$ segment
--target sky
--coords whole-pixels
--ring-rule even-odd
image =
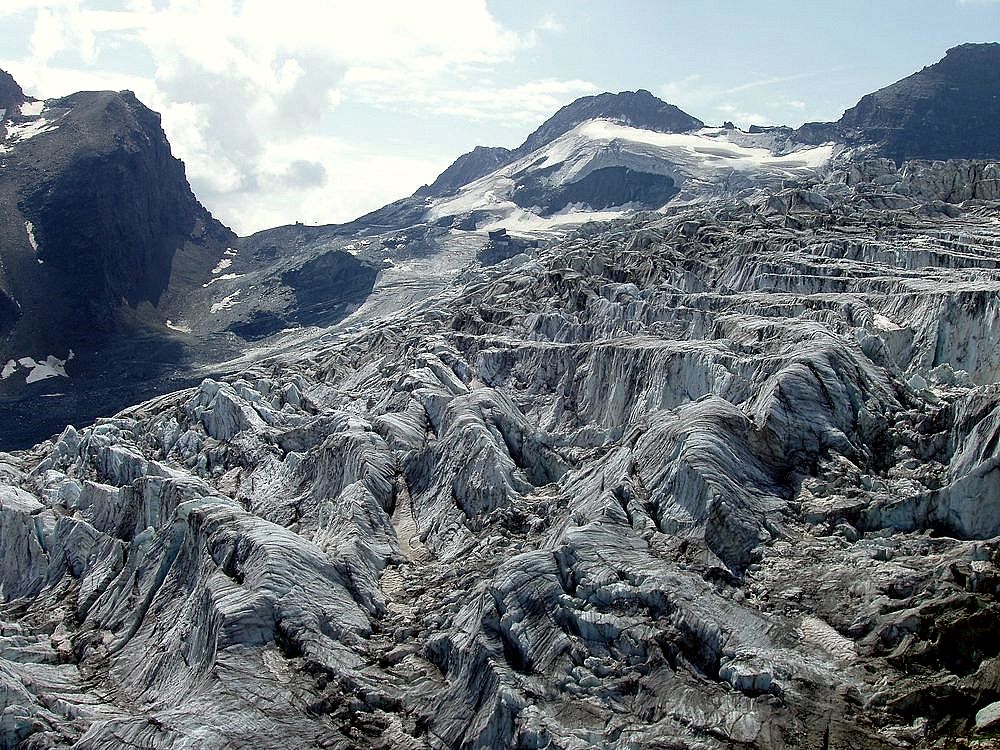
[[[345,222],[414,191],[475,145],[515,146],[561,106],[587,94],[644,88],[710,124],[788,124],[835,119],[862,96],[936,61],[956,43],[1000,40],[1000,0],[700,0],[98,0],[0,0],[0,63],[33,97],[50,98],[80,90],[129,89],[160,114],[174,154],[183,160],[195,194],[218,218],[241,234],[296,221],[312,224]]]

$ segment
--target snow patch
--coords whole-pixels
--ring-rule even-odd
[[[214,314],[231,308],[237,304],[236,299],[241,293],[241,290],[237,290],[218,302],[212,304],[210,312]]]
[[[65,369],[66,363],[74,358],[74,353],[71,349],[66,359],[61,359],[49,354],[44,361],[37,361],[31,357],[21,357],[17,361],[9,360],[0,374],[5,379],[11,376],[17,369],[18,365],[29,371],[24,381],[29,384],[54,377],[69,377]]]
[[[241,278],[246,274],[227,273],[229,274],[223,274],[212,279],[208,282],[202,285],[203,288],[206,288],[218,281],[227,280],[231,280]]]
[[[899,325],[884,315],[877,312],[874,316],[874,323],[877,328],[881,330],[890,331],[903,330],[903,327]]]
[[[236,256],[238,251],[236,249],[232,248],[227,248],[224,253],[224,255],[229,256]]]
[[[543,217],[521,208],[517,208],[511,211],[508,216],[480,227],[480,231],[491,231],[503,228],[524,232],[540,231],[544,232],[582,224],[593,221],[609,221],[626,215],[626,210],[612,210],[594,211],[585,209],[575,203],[547,217]]]
[[[171,319],[166,319],[165,324],[166,328],[175,331],[183,333],[192,333],[192,329],[188,326],[180,324],[174,324]]]
[[[37,254],[39,251],[39,247],[35,236],[33,223],[29,221],[25,221],[25,228],[28,239],[33,251]]]
[[[705,164],[724,159],[725,166],[745,170],[768,166],[794,169],[803,167],[814,169],[823,165],[831,158],[834,148],[833,144],[804,148],[800,150],[779,156],[774,154],[767,148],[746,146],[731,142],[725,134],[713,134],[703,131],[695,133],[664,133],[634,128],[610,121],[597,119],[585,122],[575,130],[578,135],[591,140],[621,140],[685,152],[696,157]]]
[[[44,109],[45,103],[44,101],[35,101],[31,102],[25,102],[20,106],[21,115],[27,117],[36,117],[40,115]]]
[[[232,264],[232,258],[222,258],[216,266],[216,267],[212,269],[211,274],[215,275],[220,273],[227,268]]]
[[[685,133],[663,133],[631,127],[606,120],[597,119],[584,122],[540,149],[465,186],[457,194],[434,201],[425,216],[428,221],[480,211],[492,213],[494,222],[503,225],[512,221],[529,221],[529,217],[511,200],[515,184],[535,174],[551,187],[556,188],[576,182],[595,170],[612,166],[621,166],[671,177],[682,191],[685,183],[714,183],[725,185],[736,172],[767,183],[779,185],[785,180],[806,176],[827,163],[839,147],[832,143],[779,154],[769,149],[770,140],[754,135],[730,132],[724,129],[707,129]],[[583,216],[570,219],[543,219],[546,226],[581,221]],[[628,210],[628,206],[619,206],[619,212]]]
[[[7,126],[7,142],[20,142],[28,140],[38,135],[55,130],[58,126],[51,123],[43,118],[39,118],[30,122],[18,125],[11,124]]]

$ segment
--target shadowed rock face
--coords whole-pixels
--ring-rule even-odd
[[[160,305],[176,271],[175,254],[186,247],[198,246],[200,263],[213,263],[234,236],[211,217],[192,195],[181,162],[173,157],[160,125],[159,116],[145,107],[129,92],[85,92],[39,104],[41,115],[11,115],[2,181],[5,231],[21,240],[4,244],[3,253],[12,292],[25,310],[25,327],[54,328],[66,343],[87,330],[107,335],[121,323],[120,306]],[[44,322],[31,320],[45,307]],[[45,295],[44,306],[31,298]],[[22,129],[39,131],[22,135]]]
[[[295,321],[305,325],[322,324],[344,317],[343,309],[350,305],[358,305],[367,297],[375,282],[378,270],[370,264],[359,260],[349,253],[334,251],[320,256],[285,274],[282,280],[294,290],[296,302],[292,315]]]
[[[961,158],[984,159],[1000,157],[1000,134],[996,126],[1000,119],[1000,43],[978,45],[965,45],[949,50],[944,59],[890,86],[863,97],[855,107],[845,112],[838,124],[848,138],[862,139],[876,144],[884,155],[897,161],[916,159],[948,159]]]
[[[23,91],[20,86],[8,72],[0,70],[0,108],[7,109],[20,105],[25,99]]]
[[[942,60],[891,85],[865,96],[834,124],[807,124],[796,133],[808,141],[835,139],[854,144],[875,145],[880,154],[897,162],[908,160],[983,159],[1000,159],[1000,133],[995,125],[1000,119],[1000,43],[963,45],[950,49]]]
[[[66,280],[64,301],[81,325],[107,330],[115,324],[115,312],[123,299],[132,308],[145,301],[156,308],[170,283],[174,254],[188,242],[213,243],[220,256],[221,246],[235,238],[208,214],[191,193],[180,161],[173,157],[160,127],[160,116],[140,104],[131,93],[82,93],[49,102],[48,107],[67,111],[49,138],[39,137],[24,144],[19,179],[20,211],[31,224],[49,275]]]
[[[0,358],[7,368],[0,390],[9,417],[0,430],[0,446],[24,445],[50,434],[68,421],[88,420],[161,390],[165,382],[177,386],[176,374],[190,356],[163,322],[176,317],[186,295],[205,283],[235,237],[195,200],[186,179],[183,164],[172,156],[157,114],[142,105],[131,92],[85,92],[14,108],[5,112],[0,175]],[[64,364],[50,378],[36,379],[40,373],[20,362],[45,363],[49,357]],[[4,96],[24,99],[17,84],[5,76]]]
[[[553,213],[572,204],[584,204],[597,211],[616,206],[630,205],[636,208],[654,209],[664,205],[679,191],[671,177],[632,170],[626,167],[615,166],[596,169],[575,182],[553,189],[546,186],[543,179],[535,178],[522,181],[512,194],[512,201],[523,207],[539,207],[543,214]]]

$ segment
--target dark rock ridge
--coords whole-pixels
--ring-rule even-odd
[[[192,194],[181,162],[173,156],[161,127],[159,115],[142,105],[130,91],[120,92],[83,92],[49,102],[48,108],[66,110],[55,131],[26,142],[18,176],[21,214],[33,224],[35,238],[50,281],[62,281],[63,299],[68,315],[60,323],[66,327],[74,322],[91,330],[108,330],[118,323],[121,300],[133,309],[145,301],[157,308],[171,281],[175,254],[188,243],[204,249],[204,263],[215,261],[236,237],[212,217]],[[201,271],[207,279],[211,265]],[[78,336],[77,327],[66,331]]]
[[[510,162],[512,150],[501,147],[492,147],[476,146],[473,150],[459,157],[431,184],[423,186],[416,191],[415,195],[424,196],[444,195]]]
[[[22,104],[25,100],[24,92],[20,86],[12,76],[6,71],[0,70],[0,109],[9,109]]]
[[[914,159],[936,160],[955,159],[992,159],[1000,157],[1000,54],[1000,43],[961,45],[948,50],[943,59],[891,85],[865,96],[835,123],[810,123],[796,131],[796,136],[806,141],[841,140],[853,145],[873,145],[881,155],[899,162]]]
[[[91,418],[163,389],[157,382],[182,366],[186,354],[163,322],[176,315],[186,295],[206,282],[236,236],[212,217],[191,192],[182,163],[172,155],[157,114],[142,105],[130,91],[117,92],[82,92],[5,112],[0,151],[0,366],[6,369],[0,387],[8,417],[0,430],[0,446],[9,446],[13,440],[40,439],[71,419]],[[66,374],[41,378],[32,363],[45,362],[49,356],[63,362]],[[8,100],[25,99],[15,81],[4,75],[4,92]]]

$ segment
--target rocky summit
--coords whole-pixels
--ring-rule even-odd
[[[183,164],[173,156],[158,117],[130,92],[84,92],[44,101],[26,97],[11,76],[0,71],[0,402],[5,412],[0,424],[0,448],[25,447],[58,431],[69,421],[87,421],[153,395],[199,381],[193,371],[242,352],[248,341],[301,322],[330,323],[343,318],[345,307],[369,293],[376,269],[339,250],[294,247],[292,255],[249,237],[244,254],[238,257],[239,239],[200,204],[188,185]],[[244,284],[253,279],[258,290],[250,300],[229,286],[241,276]]]
[[[220,331],[253,344],[216,374],[0,458],[0,748],[447,748],[780,749],[993,747],[1000,714],[1000,177],[999,154],[898,162],[880,142],[812,141],[790,130],[666,127],[590,113],[586,117],[515,159],[486,149],[452,172],[446,190],[429,190],[340,227],[282,227],[233,242],[195,294],[213,313],[171,322],[193,339]],[[240,311],[248,280],[273,292]]]
[[[963,158],[995,159],[1000,151],[1000,137],[996,125],[1000,118],[1000,43],[966,44],[950,49],[942,60],[891,85],[865,96],[836,122],[826,127],[809,124],[800,129],[801,134],[814,138],[838,138],[850,143],[875,147],[881,154],[898,162],[915,159],[932,159],[941,160]]]

